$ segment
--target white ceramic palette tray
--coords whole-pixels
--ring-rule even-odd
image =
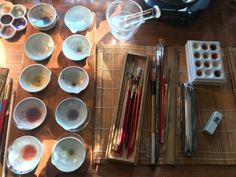
[[[220,45],[220,42],[216,41],[200,41],[188,40],[185,46],[187,64],[188,72],[188,81],[190,82],[202,84],[213,84],[224,83],[227,81],[226,80],[223,63],[222,53]]]
[[[4,38],[5,39],[9,39],[13,37],[16,33],[16,32],[21,31],[25,29],[27,25],[27,20],[25,17],[26,12],[26,8],[23,5],[19,4],[13,5],[11,2],[5,1],[1,2],[0,3],[0,37]]]

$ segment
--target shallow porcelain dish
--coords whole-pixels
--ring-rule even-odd
[[[54,166],[59,170],[63,172],[71,172],[76,170],[80,167],[81,167],[85,160],[86,156],[86,150],[84,144],[80,139],[70,136],[60,139],[53,148],[52,152],[51,161]]]
[[[19,82],[22,88],[27,91],[30,92],[38,92],[44,89],[49,84],[51,77],[51,71],[44,66],[40,64],[32,64],[23,69],[23,70],[20,74]]]
[[[13,114],[13,119],[15,124],[18,129],[29,130],[36,128],[42,124],[46,117],[47,113],[47,109],[43,101],[35,97],[29,97],[27,98],[26,98],[17,103],[17,104],[15,107]]]
[[[65,13],[64,21],[66,26],[70,29],[72,33],[80,32],[85,30],[92,24],[93,18],[91,11],[87,8],[83,6],[77,6],[68,10],[66,14]]]
[[[7,163],[6,161],[7,166],[13,173],[18,174],[25,174],[31,172],[38,164],[41,159],[43,152],[43,148],[41,142],[36,138],[32,136],[23,136],[21,137],[16,139],[8,148],[7,159]]]
[[[44,33],[36,33],[28,37],[24,45],[24,50],[27,57],[31,59],[36,61],[40,61],[48,58],[53,53],[54,49],[54,42],[53,40],[48,34]]]
[[[70,131],[72,129],[76,129],[83,125],[85,122],[88,116],[88,110],[86,105],[83,101],[78,98],[69,98],[62,100],[57,106],[55,112],[56,122],[62,127],[66,130]]]
[[[50,26],[53,25],[55,21],[57,21],[58,16],[56,11],[53,7],[52,5],[45,3],[39,3],[35,5],[29,10],[27,15],[28,19],[32,26],[41,30],[44,30],[44,28],[52,27]]]
[[[75,34],[77,35],[72,35],[67,38],[66,39],[63,43],[63,45],[62,49],[63,53],[67,58],[71,60],[78,61],[82,60],[89,56],[90,56],[91,45],[89,41],[86,37],[82,36],[83,35]]]
[[[87,72],[82,68],[75,66],[70,66],[64,69],[63,69],[59,75],[58,80],[59,85],[61,88],[61,89],[65,91],[65,92],[78,94],[79,93],[85,89],[88,85],[89,81],[89,77]]]

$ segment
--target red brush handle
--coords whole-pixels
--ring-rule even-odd
[[[4,99],[2,103],[2,108],[0,116],[0,137],[2,137],[2,133],[3,133],[4,126],[6,115],[6,114],[8,107],[8,100]]]
[[[131,91],[129,91],[127,103],[127,107],[125,112],[125,116],[123,125],[123,129],[121,137],[121,140],[118,146],[118,152],[121,153],[122,151],[123,144],[125,139],[126,134],[128,125],[128,121],[131,107],[132,103],[131,105],[131,101],[130,97]]]
[[[136,94],[134,102],[134,105],[132,111],[131,124],[129,132],[130,130],[130,141],[128,141],[128,147],[127,158],[129,158],[129,153],[130,155],[129,149],[130,149],[129,147],[131,146],[131,142],[133,138],[135,131],[135,121],[136,117],[135,116],[137,108],[138,95]]]
[[[130,145],[128,149],[128,154],[132,153],[133,151],[136,138],[137,128],[139,114],[139,110],[141,95],[141,87],[139,87],[137,93],[137,100],[135,108],[136,107],[134,122],[134,124],[133,128],[134,127],[133,132],[132,139],[131,137]]]

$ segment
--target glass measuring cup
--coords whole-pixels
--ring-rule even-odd
[[[132,0],[116,0],[109,5],[106,11],[106,18],[108,22],[112,35],[117,39],[123,41],[125,41],[131,38],[137,31],[141,24],[145,22],[145,20],[147,20],[153,18],[159,18],[161,13],[160,14],[160,10],[158,6],[154,6],[153,8],[143,11],[140,5],[134,1]]]

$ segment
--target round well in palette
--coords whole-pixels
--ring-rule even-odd
[[[11,11],[11,14],[15,17],[21,17],[25,15],[26,13],[26,9],[23,5],[19,4],[15,5],[14,5]]]
[[[208,50],[208,48],[209,48],[207,44],[203,43],[201,46],[202,49],[204,50]]]
[[[5,14],[1,16],[0,19],[1,23],[5,25],[11,24],[12,20],[13,22],[13,17],[9,14]]]
[[[212,53],[211,56],[211,58],[215,60],[218,59],[219,55],[216,53]]]
[[[12,23],[16,30],[21,30],[25,29],[25,28],[27,24],[27,22],[25,18],[17,18],[15,19],[14,19],[13,23]]]
[[[197,76],[199,77],[203,77],[203,71],[201,70],[197,70],[196,73]]]
[[[211,50],[213,51],[217,50],[217,46],[215,44],[211,44],[210,47]]]
[[[195,52],[194,55],[195,58],[198,59],[202,56],[201,55],[199,52]]]
[[[216,70],[215,72],[214,70],[214,76],[218,78],[221,77],[222,73],[220,70]]]
[[[203,54],[203,58],[206,59],[208,59],[210,55],[209,54],[208,52],[204,52]]]
[[[8,39],[14,36],[15,32],[14,28],[11,26],[4,26],[2,29],[1,33],[3,38]]]
[[[201,67],[202,63],[202,62],[197,60],[196,62],[195,60],[195,64],[197,67]]]
[[[13,6],[13,4],[12,3],[7,1],[4,1],[0,3],[0,13],[9,13],[11,10]]]

